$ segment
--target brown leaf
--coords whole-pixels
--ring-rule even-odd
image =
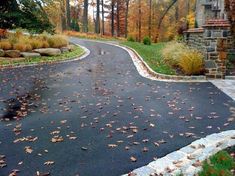
[[[33,150],[30,146],[27,146],[23,149],[25,149],[25,152],[30,154],[34,151]]]
[[[114,148],[118,146],[115,144],[108,144],[109,149],[110,148]]]
[[[130,159],[132,162],[136,162],[137,160],[135,157],[131,156]]]
[[[47,161],[43,164],[46,165],[52,165],[56,162],[52,161]]]

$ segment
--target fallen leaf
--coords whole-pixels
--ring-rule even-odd
[[[137,160],[135,157],[131,156],[130,159],[132,162],[136,162]]]
[[[30,154],[34,151],[33,150],[30,146],[27,146],[23,149],[25,149],[25,152]]]
[[[46,165],[52,165],[56,162],[52,161],[47,161],[43,164]]]

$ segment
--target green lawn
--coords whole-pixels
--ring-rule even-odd
[[[203,169],[199,174],[199,176],[232,176],[235,174],[230,170],[234,170],[235,168],[235,162],[233,158],[231,157],[227,151],[221,151],[216,154],[210,157],[209,160],[205,161],[203,164]]]
[[[121,45],[127,46],[134,49],[136,51],[137,51],[147,64],[156,72],[169,75],[174,75],[176,74],[175,70],[170,67],[164,63],[162,58],[161,51],[164,48],[165,44],[166,43],[160,43],[149,45],[145,45],[141,43],[135,42],[130,42],[126,41],[128,42],[121,42]]]
[[[57,56],[46,56],[31,58],[26,58],[22,60],[15,60],[10,58],[8,59],[4,59],[0,60],[0,66],[6,66],[23,65],[41,63],[46,63],[59,61],[73,59],[73,58],[81,56],[85,51],[80,47],[76,47],[76,49],[75,50],[71,52],[67,52]]]

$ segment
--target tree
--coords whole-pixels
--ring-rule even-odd
[[[101,3],[102,7],[102,34],[103,36],[105,32],[104,25],[104,0],[101,1],[102,5]]]
[[[151,17],[152,13],[151,15],[152,11],[152,0],[149,0],[149,14],[148,27],[148,35],[151,40],[151,31],[152,19],[152,15]]]
[[[116,11],[117,15],[116,14],[117,17],[117,35],[119,38],[120,34],[120,0],[117,0],[117,13]]]
[[[47,15],[42,6],[42,1],[36,0],[17,0],[19,1],[14,0],[10,1],[6,0],[1,0],[0,5],[0,11],[1,15],[0,20],[0,28],[7,28],[11,29],[15,28],[20,27],[27,29],[31,31],[39,32],[39,33],[44,31],[45,30],[49,32],[53,32],[53,28],[54,28],[50,22]]]
[[[67,28],[68,30],[71,26],[71,18],[70,5],[70,0],[66,0],[66,15],[67,19],[66,17],[67,21]]]
[[[178,0],[172,0],[170,4],[165,11],[160,19],[158,24],[157,29],[158,32],[156,36],[155,41],[156,43],[158,41],[159,33],[161,26],[162,23],[165,17],[168,12],[174,5],[177,1]]]
[[[127,38],[128,32],[128,20],[129,6],[129,1],[131,0],[125,0],[126,4],[125,18],[125,38]]]
[[[114,0],[111,0],[111,35],[114,36],[114,9],[115,3],[114,5]]]
[[[98,35],[100,32],[100,0],[97,0],[97,4],[96,5],[97,9],[96,14],[96,22],[95,27],[95,31]]]
[[[83,32],[88,32],[88,0],[84,0],[84,4],[83,17]]]
[[[9,1],[7,0],[1,0],[0,3],[0,15],[1,13],[0,20],[0,28],[5,29],[9,28],[13,28],[14,26],[18,26],[19,24],[21,14],[22,15],[18,7],[16,0]]]
[[[141,42],[141,14],[142,16],[141,11],[141,0],[138,0],[138,13],[139,11],[138,18],[138,41]]]

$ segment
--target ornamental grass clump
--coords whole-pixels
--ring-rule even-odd
[[[11,43],[7,40],[3,40],[1,41],[0,42],[0,49],[7,50],[13,49],[12,48],[12,47]]]
[[[58,35],[54,35],[56,36],[50,36],[48,39],[49,46],[53,48],[59,48],[64,47],[68,45],[68,41],[64,36]]]
[[[201,73],[202,73],[203,69],[203,64],[204,66],[203,59],[203,55],[199,52],[195,50],[190,49],[180,54],[179,64],[178,62],[178,64],[181,69],[182,70],[184,74],[189,75],[197,75]]]
[[[197,75],[201,73],[204,69],[203,55],[198,51],[189,47],[182,43],[176,42],[169,42],[162,51],[162,54],[164,62],[168,65],[173,68],[180,69],[184,75]]]
[[[177,67],[178,67],[179,60],[181,56],[181,54],[187,51],[187,47],[184,44],[176,42],[170,42],[167,44],[166,45],[162,51],[162,54],[164,62],[168,65],[174,68]]]
[[[18,50],[22,52],[31,51],[32,51],[32,46],[30,44],[24,43],[17,43],[13,45],[13,49],[16,50]]]
[[[32,46],[33,49],[38,49],[43,47],[42,41],[36,38],[31,38],[29,41],[31,46]]]

